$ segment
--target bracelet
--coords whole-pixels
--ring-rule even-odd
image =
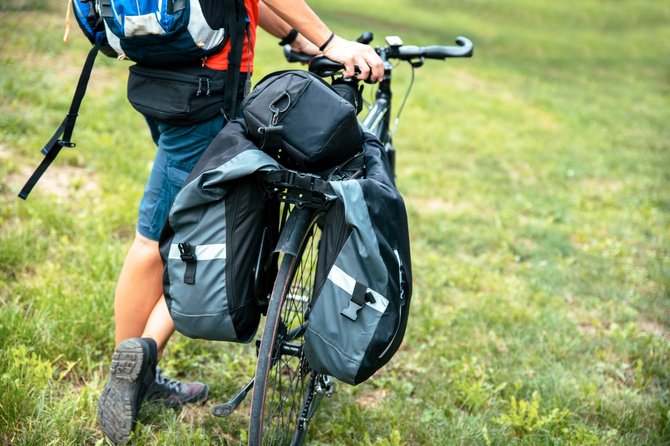
[[[332,41],[335,36],[335,33],[333,32],[323,45],[319,47],[319,51],[323,52],[331,41]]]
[[[294,42],[298,35],[298,31],[294,28],[290,29],[292,30],[279,42],[280,47],[291,43]]]

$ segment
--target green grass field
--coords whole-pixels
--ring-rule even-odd
[[[395,359],[372,379],[355,388],[341,384],[314,421],[310,445],[670,445],[670,4],[658,1],[495,1],[383,0],[318,2],[310,2],[337,33],[352,38],[369,29],[381,44],[383,35],[396,34],[412,45],[449,44],[461,33],[476,42],[475,58],[429,63],[416,72],[416,80],[394,140],[398,150],[398,185],[406,199],[410,218],[415,289],[407,337]],[[99,57],[73,138],[78,146],[61,154],[25,203],[15,196],[41,158],[39,151],[66,114],[89,45],[73,24],[71,44],[63,44],[64,1],[10,0],[0,5],[0,390],[0,444],[27,445],[106,444],[96,422],[96,403],[108,374],[113,344],[112,300],[116,277],[134,232],[137,205],[152,161],[153,147],[141,116],[130,107],[125,96],[127,64]],[[213,387],[209,403],[177,412],[154,405],[144,406],[132,445],[236,445],[245,443],[248,404],[224,421],[211,417],[208,409],[236,392],[254,371],[253,347],[191,340],[175,334],[162,365],[170,376],[207,381]],[[273,38],[260,34],[255,80],[271,71],[288,68]],[[396,106],[411,79],[409,66],[396,67]]]

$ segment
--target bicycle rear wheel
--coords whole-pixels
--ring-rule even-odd
[[[259,350],[252,404],[249,432],[249,445],[300,445],[304,441],[306,422],[301,421],[306,407],[313,406],[314,382],[303,352],[303,339],[310,304],[313,298],[313,285],[320,232],[317,224],[318,214],[314,210],[296,208],[290,215],[284,230],[288,228],[291,232],[284,245],[279,247],[283,253],[274,287],[272,291]]]

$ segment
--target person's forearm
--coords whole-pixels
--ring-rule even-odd
[[[332,32],[305,2],[304,0],[264,0],[260,3],[263,3],[290,26],[294,28],[307,39],[318,47],[322,46],[328,39]],[[261,24],[268,32],[272,32]],[[286,34],[290,31],[290,28],[286,30]]]
[[[293,27],[282,19],[261,0],[259,3],[259,26],[272,35],[280,39],[285,38],[290,32]]]
[[[290,34],[294,28],[275,13],[261,0],[259,3],[259,26],[272,35],[278,38],[283,42],[289,43],[292,50],[303,53],[313,55],[319,54],[319,49],[315,45],[311,43],[302,35],[298,33],[293,35]]]
[[[306,50],[310,54],[321,52],[330,59],[343,64],[345,68],[342,74],[346,77],[356,76],[359,80],[368,79],[374,82],[382,80],[384,73],[384,67],[381,59],[370,46],[347,40],[335,35],[307,4],[302,0],[261,0],[265,5],[291,26],[299,32],[300,36],[299,44],[292,45],[293,49],[305,52],[302,42],[311,42],[312,48]]]

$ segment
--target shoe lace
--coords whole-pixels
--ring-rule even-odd
[[[179,381],[163,377],[160,368],[156,366],[155,381],[156,385],[157,385],[171,393],[179,394],[181,391],[181,387],[182,383]]]

